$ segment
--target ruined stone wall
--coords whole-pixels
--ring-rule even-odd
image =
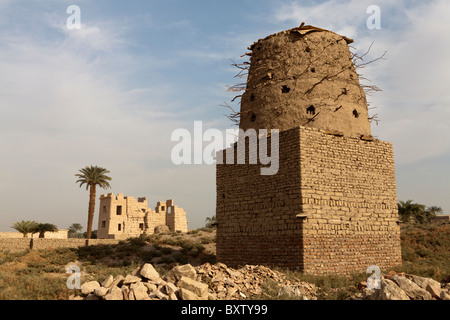
[[[383,141],[367,141],[330,135],[316,129],[302,128],[300,135],[300,150],[302,205],[302,211],[307,217],[303,222],[303,232],[304,240],[303,257],[305,271],[313,273],[341,273],[365,270],[369,265],[376,265],[383,268],[401,264],[400,229],[398,223],[398,215],[393,148],[391,144]]]
[[[136,199],[132,197],[124,197],[122,193],[115,196],[113,193],[100,196],[100,203],[98,225],[98,238],[103,239],[123,239],[131,237],[136,237],[144,233],[153,234],[156,226],[169,224],[170,231],[178,231],[187,232],[187,224],[186,213],[184,210],[173,205],[173,200],[164,201],[158,202],[155,210],[149,209],[146,197]],[[168,213],[168,207],[171,213],[173,214]]]
[[[148,211],[147,204],[147,198],[139,198],[138,201],[135,198],[127,196],[126,199],[127,203],[126,220],[124,221],[123,234],[129,237],[136,237],[143,233],[147,231],[144,220],[146,216]]]
[[[147,202],[146,198],[139,198],[139,201],[132,197],[124,197],[122,193],[115,196],[111,194],[100,196],[98,236],[100,238],[120,238],[123,236],[128,237],[133,236],[137,236],[143,232],[145,228],[144,219],[147,209]]]
[[[68,229],[61,229],[63,230],[59,230],[56,232],[45,232],[44,234],[44,238],[47,239],[67,239],[68,237]],[[23,238],[23,234],[19,232],[0,232],[0,239],[14,239]],[[32,238],[39,238],[39,233],[35,233]],[[28,234],[28,237],[31,238],[31,234]]]
[[[280,132],[280,168],[278,174],[271,176],[260,176],[260,165],[217,165],[217,259],[230,265],[249,264],[259,264],[281,266],[316,274],[364,272],[369,265],[377,265],[381,268],[401,264],[400,233],[398,221],[394,163],[392,145],[381,141],[364,141],[360,139],[341,137],[327,134],[324,130],[300,127]]]
[[[146,219],[147,230],[147,234],[153,234],[156,226],[162,225],[166,225],[166,212],[160,211],[159,212],[155,210],[156,211],[151,210],[153,211],[149,211],[147,216]]]
[[[61,248],[76,248],[85,246],[85,239],[44,239],[34,238],[33,243],[33,249],[36,250],[52,249]],[[30,242],[30,238],[22,238],[18,239],[0,239],[0,251],[4,251],[17,252],[28,250]],[[110,245],[117,244],[119,240],[95,239],[89,239],[89,245]]]
[[[173,200],[169,200],[166,202],[167,208],[166,219],[166,223],[170,230],[172,231],[176,231],[187,232],[188,228],[188,222],[186,217],[186,213],[184,209],[177,207],[179,206],[174,205]]]
[[[217,260],[231,266],[250,264],[276,265],[293,268],[302,268],[301,253],[301,233],[300,224],[296,216],[300,211],[300,170],[299,129],[285,131],[280,133],[280,167],[277,175],[271,176],[261,176],[260,171],[260,165],[235,164],[218,164],[216,173],[217,193],[216,205],[217,233]],[[223,158],[226,163],[226,151],[223,151]]]

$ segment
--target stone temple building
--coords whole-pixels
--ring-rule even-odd
[[[174,205],[174,201],[170,200],[159,202],[154,210],[148,208],[147,199],[144,197],[136,199],[119,193],[117,196],[112,193],[100,196],[100,202],[97,237],[100,239],[123,239],[131,237],[136,237],[142,234],[153,234],[156,226],[166,225],[172,232],[176,231],[187,232],[187,228],[188,222],[186,216],[186,212],[181,208]]]
[[[303,26],[268,36],[249,47],[251,58],[246,90],[241,99],[240,129],[279,129],[279,169],[276,175],[260,175],[261,164],[217,164],[216,171],[217,196],[216,201],[217,237],[217,260],[229,265],[260,264],[285,267],[313,274],[342,274],[365,271],[368,266],[374,265],[385,268],[401,264],[401,253],[393,145],[372,137],[366,95],[360,83],[349,47],[353,40],[326,30],[310,26]],[[224,150],[221,155],[225,159],[228,151]]]

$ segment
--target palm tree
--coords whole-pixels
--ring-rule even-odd
[[[443,213],[443,209],[440,207],[436,206],[433,206],[426,208],[425,212],[426,212],[425,216],[427,221],[430,222],[435,218],[437,214],[441,214]]]
[[[443,209],[441,207],[435,206],[430,206],[432,207],[428,207],[427,210],[429,212],[434,216],[439,214],[443,214]]]
[[[412,200],[405,201],[407,202],[401,201],[398,203],[398,207],[400,219],[404,222],[409,222],[412,218],[419,223],[423,223],[431,220],[435,213],[435,211],[431,211],[431,208],[428,208],[424,205],[412,202]],[[438,210],[440,208],[433,207],[432,206],[433,210]]]
[[[95,166],[88,166],[78,171],[81,173],[74,175],[79,178],[75,183],[80,183],[80,187],[86,184],[86,190],[90,190],[89,202],[88,213],[88,218],[86,238],[86,245],[88,245],[88,241],[91,237],[92,227],[95,207],[96,189],[97,186],[106,189],[111,187],[108,181],[113,179],[106,174],[111,173],[106,169]]]
[[[12,228],[23,234],[23,237],[26,238],[28,237],[28,233],[32,233],[30,234],[36,233],[36,228],[38,224],[37,222],[33,221],[27,221],[21,220],[23,221],[15,222],[12,227]]]
[[[46,232],[57,232],[58,230],[57,226],[54,225],[49,223],[40,223],[36,226],[35,231],[37,233],[39,233],[39,238],[44,238],[45,231]]]
[[[413,205],[412,200],[407,200],[406,202],[402,201],[399,201],[398,206],[398,211],[400,218],[403,222],[408,222],[412,216],[413,212],[413,208],[414,204]]]

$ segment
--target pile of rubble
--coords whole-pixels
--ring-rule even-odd
[[[94,281],[84,283],[81,287],[81,296],[71,296],[72,300],[243,300],[262,293],[262,286],[270,280],[279,285],[279,293],[295,296],[301,299],[316,299],[316,291],[315,286],[304,282],[292,282],[286,279],[286,275],[263,266],[246,266],[238,270],[229,268],[223,263],[212,265],[208,263],[195,268],[189,264],[175,267],[162,277],[151,264],[146,264],[125,277],[120,275],[116,277],[110,276],[101,283]]]
[[[196,268],[200,280],[205,283],[208,283],[211,293],[217,300],[231,300],[246,299],[253,296],[262,294],[262,287],[268,281],[272,281],[278,285],[279,289],[279,295],[287,295],[310,300],[316,300],[316,289],[314,285],[306,282],[294,281],[288,280],[285,274],[270,269],[264,266],[259,266],[247,265],[237,270],[228,267],[222,263],[218,263],[214,265],[207,263]]]
[[[282,273],[263,266],[257,266],[247,265],[239,269],[228,268],[224,263],[217,263],[213,265],[208,263],[195,267],[189,264],[174,267],[162,277],[151,264],[146,264],[125,277],[121,275],[115,277],[111,275],[101,283],[94,281],[84,283],[81,287],[81,296],[71,296],[72,300],[241,300],[250,299],[256,296],[263,298],[276,298],[276,296],[265,297],[263,287],[271,282],[276,289],[275,295],[282,299],[287,297],[308,300],[317,300],[317,288],[312,284],[305,282],[288,279],[286,275]],[[374,289],[370,289],[365,280],[357,285],[361,293],[350,299],[355,300],[450,300],[450,284],[443,285],[432,279],[392,271],[387,275],[381,276]]]
[[[396,273],[395,271],[391,271],[388,275],[382,276],[378,284],[372,289],[368,288],[366,282],[360,282],[359,287],[362,293],[358,298],[365,300],[450,300],[450,284],[442,285],[438,282],[432,279],[403,273]]]

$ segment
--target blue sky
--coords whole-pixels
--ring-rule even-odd
[[[176,204],[187,211],[191,229],[203,226],[205,218],[215,214],[215,167],[206,165],[176,166],[171,163],[171,133],[178,128],[192,129],[194,121],[203,121],[205,127],[223,130],[232,127],[220,105],[231,100],[235,95],[226,91],[226,86],[237,83],[229,59],[241,61],[240,57],[252,43],[272,33],[297,26],[302,22],[331,30],[354,39],[356,51],[365,52],[373,41],[371,57],[375,58],[387,51],[386,59],[364,69],[362,74],[383,90],[368,98],[382,122],[371,127],[378,139],[393,142],[396,159],[398,198],[442,207],[450,214],[450,97],[448,89],[450,82],[450,23],[450,3],[444,0],[422,1],[205,1],[50,1],[0,0],[0,151],[0,190],[2,206],[0,210],[0,231],[9,231],[13,221],[34,220],[53,223],[63,229],[76,222],[86,226],[88,193],[76,186],[74,175],[78,169],[91,164],[108,168],[113,178],[111,191],[137,197],[148,196],[151,208],[160,200],[175,199]],[[381,30],[370,30],[366,27],[367,7],[374,4],[381,8]],[[77,4],[81,10],[81,30],[68,30],[66,8]]]

